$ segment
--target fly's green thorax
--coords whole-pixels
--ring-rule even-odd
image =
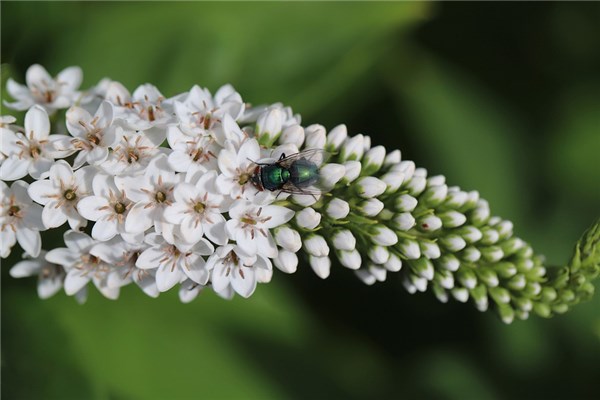
[[[276,190],[281,189],[286,182],[290,179],[290,171],[277,164],[272,165],[268,165],[261,168],[261,173],[262,183],[265,189],[272,191]]]

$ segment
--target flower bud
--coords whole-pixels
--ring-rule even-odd
[[[451,234],[447,236],[440,238],[440,244],[451,252],[457,252],[461,250],[466,247],[466,243],[464,239],[460,236]]]
[[[370,136],[366,135],[364,135],[363,146],[363,151],[366,152],[371,148],[371,140]]]
[[[376,198],[372,198],[367,200],[366,200],[359,204],[358,207],[362,214],[366,216],[373,217],[379,214],[383,210],[384,206],[383,202],[382,202]]]
[[[477,248],[473,246],[468,246],[470,247],[467,247],[462,251],[460,255],[463,260],[472,263],[479,261],[481,257],[481,253]]]
[[[443,256],[435,263],[438,265],[442,268],[446,270],[451,271],[453,272],[458,270],[460,266],[460,263],[458,259],[455,255],[451,254],[447,254]]]
[[[517,273],[517,269],[516,267],[513,263],[506,261],[501,261],[503,262],[496,263],[493,267],[495,271],[499,274],[499,276],[505,279],[509,278],[513,276]]]
[[[395,207],[396,211],[401,212],[410,212],[414,210],[418,204],[418,200],[410,195],[404,194],[398,197],[397,196],[395,203]]]
[[[444,203],[448,208],[455,209],[459,209],[464,205],[468,198],[468,194],[466,192],[460,191],[458,188],[454,187],[452,188],[448,188],[448,193],[446,197],[446,201]]]
[[[510,324],[512,323],[514,319],[515,313],[513,309],[510,305],[506,304],[499,304],[497,307],[497,311],[502,321],[506,324]]]
[[[464,226],[454,232],[456,233],[462,237],[464,238],[467,243],[474,243],[479,241],[482,237],[483,236],[480,230],[473,226]]]
[[[394,150],[386,155],[383,164],[384,166],[388,166],[400,163],[401,161],[401,154],[400,150]]]
[[[398,237],[394,231],[383,225],[377,225],[371,229],[371,239],[375,244],[383,246],[391,246],[395,245],[398,241]]]
[[[281,133],[284,115],[279,108],[269,108],[259,115],[256,126],[256,136],[258,137],[259,143],[266,145],[270,145],[278,138]]]
[[[428,282],[425,278],[413,274],[409,274],[409,278],[412,284],[416,289],[416,290],[420,292],[424,292],[427,290]]]
[[[297,225],[306,229],[311,230],[315,229],[319,225],[321,218],[321,214],[315,211],[313,208],[307,207],[296,213],[295,217]]]
[[[313,270],[317,276],[325,280],[330,274],[331,262],[330,258],[326,256],[320,257],[314,256],[312,254],[309,258],[309,262]]]
[[[348,214],[350,210],[349,204],[343,200],[338,198],[334,198],[327,204],[325,212],[330,218],[335,219],[340,219],[345,218]]]
[[[462,303],[466,303],[468,301],[469,297],[469,293],[467,289],[465,288],[460,287],[456,287],[451,290],[451,292],[452,296],[458,301]]]
[[[490,212],[489,205],[486,200],[480,200],[476,208],[471,213],[471,219],[473,222],[473,224],[477,226],[485,224],[488,220],[490,216]]]
[[[390,171],[395,171],[404,173],[405,177],[405,182],[407,182],[412,178],[416,168],[415,164],[413,161],[407,160],[391,166]]]
[[[425,177],[417,176],[413,176],[407,183],[405,180],[405,188],[408,189],[410,194],[414,196],[417,196],[421,194],[424,190],[426,186],[426,179]]]
[[[474,300],[476,308],[480,311],[485,311],[488,309],[489,305],[487,294],[487,288],[483,285],[479,285],[469,291],[471,298]]]
[[[386,263],[389,258],[390,254],[386,247],[380,246],[374,246],[369,249],[368,254],[369,257],[373,263],[380,265]]]
[[[488,287],[495,287],[499,285],[499,279],[497,274],[490,268],[479,268],[475,270],[480,280],[484,282]]]
[[[429,259],[422,257],[417,260],[409,264],[412,271],[419,276],[427,280],[427,281],[431,281],[434,277],[435,271],[433,265]]]
[[[362,263],[362,260],[359,252],[355,249],[350,251],[337,251],[337,255],[340,262],[344,267],[355,270],[359,269]]]
[[[346,126],[342,124],[337,126],[330,131],[327,135],[327,148],[331,150],[338,150],[347,137],[347,130]]]
[[[323,237],[319,235],[309,235],[307,239],[304,240],[303,244],[305,249],[307,253],[313,256],[320,257],[325,257],[329,255],[329,247]]]
[[[377,281],[382,282],[386,280],[387,274],[387,270],[381,266],[379,265],[371,265],[373,264],[369,265],[368,270],[370,274],[374,276]]]
[[[427,186],[428,188],[438,186],[444,186],[446,181],[445,176],[441,175],[435,175],[437,176],[432,176],[428,178],[427,182]]]
[[[305,148],[313,148],[322,149],[325,147],[326,139],[326,132],[325,128],[321,125],[317,124],[313,124],[305,128]]]
[[[492,287],[488,289],[490,295],[494,300],[496,303],[501,304],[509,304],[511,299],[509,291],[502,287]]]
[[[420,219],[417,224],[418,228],[422,231],[427,232],[432,232],[437,230],[442,227],[442,220],[438,217],[434,215],[427,215]]]
[[[410,294],[415,294],[417,290],[415,286],[412,283],[410,276],[405,275],[402,279],[402,283],[405,288],[406,291]]]
[[[290,274],[296,272],[298,263],[298,259],[297,255],[293,252],[281,249],[279,249],[277,257],[273,261],[275,266],[280,270],[285,273]]]
[[[387,270],[391,272],[397,272],[401,270],[402,266],[402,262],[400,258],[395,254],[394,253],[390,253],[390,255],[387,261],[384,265]]]
[[[411,213],[407,212],[402,213],[398,214],[394,217],[393,224],[394,222],[394,228],[400,231],[407,231],[415,226],[415,220]]]
[[[454,228],[458,227],[462,225],[466,222],[466,216],[459,212],[452,210],[437,214],[442,221],[444,228]]]
[[[279,143],[284,144],[292,144],[299,148],[301,147],[304,142],[305,136],[304,129],[301,125],[294,124],[284,129],[281,134],[279,138]]]
[[[294,253],[300,250],[302,243],[300,235],[297,231],[292,229],[287,226],[282,226],[275,229],[275,240],[278,245],[286,250]]]
[[[421,253],[426,257],[429,259],[437,259],[441,256],[441,252],[439,246],[434,242],[422,242],[420,245]]]
[[[355,271],[356,276],[365,284],[370,286],[374,284],[377,280],[367,269],[360,269]]]
[[[514,276],[507,282],[507,286],[511,289],[516,291],[520,291],[524,289],[527,283],[527,282],[524,275],[520,274]]]
[[[368,175],[372,174],[380,169],[383,163],[386,153],[384,146],[376,146],[367,151],[363,157],[362,161],[363,169],[363,174]]]
[[[420,258],[421,254],[419,246],[417,241],[410,239],[402,239],[399,243],[397,247],[404,256],[408,259],[416,259]]]
[[[431,207],[435,207],[441,204],[446,198],[448,191],[448,187],[444,184],[445,185],[433,186],[429,187],[421,196],[422,201]]]
[[[466,287],[468,289],[474,289],[477,284],[477,277],[472,269],[466,268],[462,268],[457,271],[456,274],[457,277],[462,286]]]
[[[391,171],[384,174],[380,179],[386,183],[387,187],[386,192],[391,193],[396,192],[404,182],[404,173],[396,171]]]
[[[329,163],[321,167],[319,175],[320,175],[320,182],[325,190],[329,190],[334,188],[335,184],[343,178],[346,172],[344,165],[333,163]]]
[[[348,161],[344,163],[345,171],[344,180],[347,182],[351,182],[358,178],[360,176],[361,170],[361,163],[358,161]]]
[[[506,221],[506,220],[501,222],[495,227],[499,234],[501,240],[510,237],[513,233],[513,223],[510,221]]]
[[[434,278],[434,282],[438,284],[445,289],[449,289],[447,290],[453,289],[455,284],[454,277],[452,273],[446,270],[440,270],[435,274]]]
[[[341,147],[340,156],[339,156],[342,161],[355,160],[359,160],[362,158],[364,151],[364,137],[361,133],[352,137],[346,138],[346,139]]]
[[[436,283],[435,282],[432,286],[432,291],[433,289],[434,294],[438,300],[439,301],[443,303],[447,303],[448,299],[448,295],[445,289],[440,285]]]
[[[481,248],[481,252],[484,259],[489,262],[492,263],[499,261],[504,257],[504,254],[501,248],[497,246],[491,246],[489,247]],[[527,260],[530,261],[532,260]]]
[[[356,185],[357,191],[358,196],[365,198],[369,198],[376,197],[380,195],[385,192],[387,186],[384,182],[377,178],[370,176],[360,178]]]
[[[338,250],[343,250],[350,251],[356,249],[356,240],[354,236],[350,230],[345,229],[335,232],[332,238],[333,246]]]

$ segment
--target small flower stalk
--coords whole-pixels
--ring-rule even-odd
[[[13,277],[38,276],[38,295],[45,299],[62,290],[84,302],[90,282],[108,299],[117,299],[121,287],[134,283],[151,298],[176,287],[182,302],[190,302],[207,287],[223,298],[251,297],[258,284],[271,281],[274,268],[289,274],[308,266],[323,280],[341,268],[350,270],[367,285],[397,278],[409,293],[430,291],[441,301],[472,302],[479,311],[494,309],[506,324],[533,314],[545,317],[566,312],[573,305],[592,296],[600,267],[600,224],[596,224],[582,237],[568,266],[546,270],[542,259],[526,242],[513,235],[513,224],[492,214],[488,203],[476,192],[448,185],[442,175],[432,176],[396,151],[387,151],[383,146],[372,146],[368,135],[349,135],[344,124],[327,131],[322,125],[302,126],[300,116],[284,105],[248,106],[231,85],[222,86],[214,95],[199,86],[169,98],[148,83],[131,92],[118,82],[106,79],[90,90],[80,91],[81,69],[70,66],[53,79],[43,67],[34,64],[27,72],[26,86],[9,79],[6,90],[16,101],[5,105],[26,112],[23,128],[10,116],[1,117],[2,147],[0,151],[0,233],[2,258],[8,257],[18,244],[26,257],[10,269]],[[44,248],[40,232],[50,230],[64,234],[64,247]],[[56,134],[48,117],[64,110],[67,134]]]

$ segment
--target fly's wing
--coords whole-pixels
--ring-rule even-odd
[[[292,183],[288,181],[284,184],[280,190],[285,193],[305,195],[312,195],[314,196],[322,194],[324,190],[318,187],[318,184],[309,186],[304,188],[297,187]]]
[[[294,161],[302,159],[310,161],[319,166],[325,162],[329,157],[330,153],[322,149],[308,149],[292,154],[276,162],[284,168],[289,168]]]

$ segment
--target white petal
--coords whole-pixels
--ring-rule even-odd
[[[236,268],[230,272],[234,275],[231,279],[231,284],[234,290],[239,294],[245,298],[248,298],[254,291],[256,287],[256,278],[255,274],[253,270],[249,268],[242,267],[240,268]],[[244,272],[239,272],[241,268]]]
[[[157,287],[160,292],[164,292],[170,289],[180,282],[183,275],[180,268],[176,267],[172,270],[172,266],[170,262],[169,264],[164,264],[159,267],[156,274],[156,281]]]
[[[26,72],[26,82],[28,87],[32,89],[32,86],[41,86],[43,87],[52,83],[54,80],[47,71],[44,67],[38,64],[35,64],[30,66]]]
[[[29,164],[28,173],[35,179],[45,178],[53,163],[52,159],[41,157],[40,157]]]
[[[31,162],[29,159],[22,159],[16,156],[10,156],[2,162],[2,164],[0,167],[0,179],[6,181],[10,181],[19,179],[25,177],[28,173],[29,166]]]
[[[166,208],[164,212],[164,216],[165,220],[173,224],[180,224],[188,215],[188,211],[190,210],[188,206],[180,202],[176,202]]]
[[[109,240],[114,237],[117,233],[117,224],[116,220],[98,219],[100,220],[96,221],[92,229],[92,236],[93,238],[101,241],[105,241]]]
[[[56,275],[55,277],[43,279],[40,279],[38,283],[37,290],[38,296],[42,299],[46,299],[54,295],[62,288],[63,284],[62,277]]]
[[[28,87],[24,85],[18,83],[11,78],[8,78],[6,85],[6,90],[13,98],[18,99],[29,98],[31,97],[31,93]]]
[[[73,264],[77,258],[77,257],[72,250],[65,248],[58,248],[50,251],[46,254],[45,258],[48,262],[56,264],[65,266],[69,266]]]
[[[186,217],[182,222],[180,226],[180,230],[182,238],[188,243],[195,243],[201,239],[203,234],[203,224],[197,222],[196,218]]]
[[[216,223],[212,224],[208,224],[205,228],[204,233],[208,239],[217,244],[222,245],[226,244],[228,240],[228,236],[225,230],[225,218],[220,214],[220,221]]]
[[[165,253],[156,247],[151,247],[142,252],[138,258],[136,262],[136,267],[143,269],[153,269],[159,267],[161,260],[165,257]]]
[[[89,196],[80,200],[77,205],[77,209],[80,215],[89,220],[94,221],[98,220],[107,214],[106,207],[109,207],[109,203],[107,199],[103,197],[95,196]]]
[[[145,231],[152,226],[153,222],[154,221],[150,218],[153,207],[147,207],[148,203],[141,202],[136,204],[130,209],[125,222],[125,230],[129,232],[136,233],[140,233]]]
[[[84,109],[80,107],[73,106],[67,110],[66,115],[66,122],[67,130],[75,137],[86,139],[87,131],[80,123],[81,122],[85,123],[86,125],[90,123],[92,119],[92,115]]]
[[[57,227],[63,225],[67,220],[67,215],[63,212],[62,207],[58,207],[58,203],[56,200],[52,200],[47,203],[42,212],[42,220],[45,227],[49,229]]]
[[[75,231],[67,231],[64,236],[65,243],[69,249],[75,250],[79,252],[85,252],[92,246],[97,243],[91,237],[84,233]]]
[[[189,265],[182,265],[183,272],[187,275],[188,278],[195,282],[203,285],[207,283],[210,275],[208,271],[205,267],[205,263],[203,259],[199,256],[189,256],[186,261],[188,261]]]
[[[59,160],[54,164],[50,170],[50,180],[56,182],[61,187],[68,187],[72,184],[73,178],[73,172],[69,164],[62,160]]]
[[[37,140],[43,140],[47,139],[50,131],[50,124],[47,112],[40,105],[35,105],[26,113],[24,125],[25,129],[25,135],[29,138],[33,131],[33,137]]]
[[[40,253],[41,249],[41,237],[39,232],[35,230],[24,228],[20,228],[22,229],[17,229],[16,236],[17,240],[19,244],[23,249],[28,254],[33,257],[37,257]]]
[[[83,76],[81,68],[77,66],[72,66],[65,69],[58,74],[57,79],[57,83],[61,86],[61,90],[65,90],[71,92],[77,90],[81,84]]]
[[[14,278],[20,278],[32,276],[37,274],[42,267],[44,260],[25,260],[19,262],[14,266],[10,270],[10,275]]]
[[[265,218],[270,217],[270,219],[264,223],[264,226],[270,229],[276,227],[285,223],[289,221],[294,215],[294,211],[284,207],[271,205],[272,206],[264,206],[260,216]]]
[[[90,280],[90,275],[83,275],[81,270],[74,269],[68,272],[64,283],[65,291],[67,295],[74,295],[86,285]]]

